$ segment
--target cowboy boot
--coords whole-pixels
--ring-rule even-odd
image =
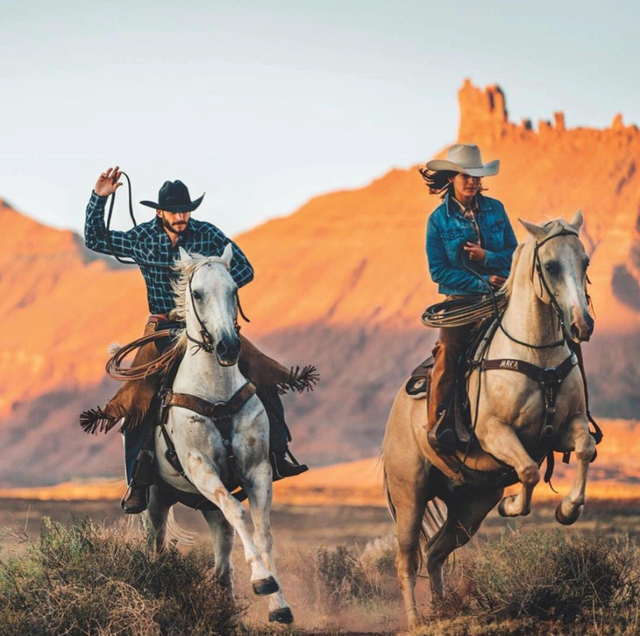
[[[285,478],[299,475],[309,470],[308,466],[305,464],[299,464],[295,458],[287,448],[286,450],[270,451],[270,462],[272,467],[273,481],[277,481]],[[287,453],[292,460],[291,462],[287,458]]]
[[[269,422],[270,451],[269,456],[272,467],[274,481],[298,475],[308,470],[308,466],[298,462],[288,449],[288,444],[291,440],[291,435],[285,420],[282,401],[275,387],[259,388],[257,392],[265,408]],[[287,459],[287,454],[291,460]]]
[[[155,470],[154,463],[155,455],[154,451],[149,448],[145,447],[138,454],[130,474],[129,486],[121,501],[121,506],[126,514],[138,514],[146,510],[148,503],[149,487],[155,482]],[[148,446],[150,434],[145,441],[145,446]]]
[[[148,505],[148,486],[138,486],[130,485],[127,490],[121,501],[121,507],[126,514],[138,514],[144,512]]]
[[[455,453],[457,444],[457,436],[455,432],[455,423],[452,405],[448,406],[434,402],[428,403],[428,417],[427,436],[430,444],[438,454],[451,455]]]
[[[454,454],[456,450],[457,439],[451,394],[455,385],[455,377],[457,362],[458,348],[440,338],[433,350],[433,354],[435,361],[431,376],[431,383],[427,406],[428,415],[426,428],[428,441],[437,453],[447,455]]]

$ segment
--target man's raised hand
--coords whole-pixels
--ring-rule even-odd
[[[94,188],[95,193],[100,196],[108,196],[114,193],[122,184],[119,180],[122,173],[117,165],[115,168],[109,168],[104,172],[99,177]]]

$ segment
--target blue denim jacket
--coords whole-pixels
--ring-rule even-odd
[[[461,259],[468,258],[461,248],[467,241],[476,242],[476,235],[472,221],[468,220],[451,205],[448,193],[441,204],[433,211],[428,220],[426,247],[429,268],[432,279],[439,285],[439,293],[447,295],[483,294],[488,292],[488,280],[491,275],[508,276],[511,268],[512,255],[517,245],[517,240],[503,204],[498,200],[478,195],[479,210],[477,220],[486,253],[486,260],[483,264],[467,261],[481,276],[485,283],[462,267]]]

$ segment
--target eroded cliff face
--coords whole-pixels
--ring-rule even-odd
[[[72,232],[56,230],[45,226],[21,214],[0,200],[0,311],[4,336],[0,354],[0,416],[9,416],[17,402],[30,400],[50,391],[65,390],[80,390],[94,385],[102,380],[107,345],[114,340],[131,338],[142,329],[144,321],[144,287],[140,276],[133,272],[115,268],[105,259],[86,250],[81,238]]]
[[[419,318],[425,306],[439,298],[429,278],[424,248],[426,219],[439,200],[429,195],[416,168],[394,169],[363,188],[317,196],[292,215],[270,221],[236,238],[256,268],[256,281],[242,291],[243,307],[253,321],[242,330],[287,364],[317,363],[324,379],[313,394],[286,398],[297,453],[312,462],[328,462],[370,456],[378,451],[390,404],[405,375],[429,353],[435,334],[421,326]],[[7,439],[0,471],[0,482],[45,481],[106,472],[120,462],[121,447],[113,432],[108,440],[85,436],[76,424],[76,412],[105,400],[116,386],[103,380],[107,345],[114,340],[125,341],[139,336],[147,313],[142,276],[133,269],[117,269],[86,251],[79,236],[40,225],[5,205],[0,207],[3,230],[0,240],[0,299],[5,337],[0,358],[0,428]],[[525,237],[517,217],[538,222],[584,209],[586,220],[584,243],[592,254],[591,286],[597,317],[595,337],[585,348],[590,372],[593,409],[604,416],[637,417],[640,407],[640,175],[640,132],[617,116],[609,129],[569,128],[559,112],[551,123],[509,122],[504,93],[497,87],[479,89],[467,81],[460,91],[460,141],[478,143],[485,161],[501,158],[501,174],[485,181],[489,195],[503,200],[521,241]],[[47,458],[42,467],[25,468],[40,456]]]

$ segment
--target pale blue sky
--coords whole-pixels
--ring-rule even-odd
[[[195,197],[208,192],[197,214],[233,234],[270,217],[288,214],[313,195],[338,188],[360,186],[394,166],[405,167],[424,160],[456,137],[458,116],[456,92],[466,76],[478,85],[498,83],[504,88],[511,117],[550,118],[555,110],[564,109],[568,125],[608,126],[616,112],[622,112],[626,122],[640,122],[640,3],[629,1],[522,2],[458,0],[450,2],[308,1],[219,2],[214,0],[123,2],[0,0],[0,194],[21,210],[49,224],[81,230],[85,204],[99,171],[118,162],[133,178],[135,200],[154,199],[164,179],[183,179]],[[124,197],[120,194],[116,227],[127,227]],[[137,206],[138,220],[148,220],[151,210]]]

